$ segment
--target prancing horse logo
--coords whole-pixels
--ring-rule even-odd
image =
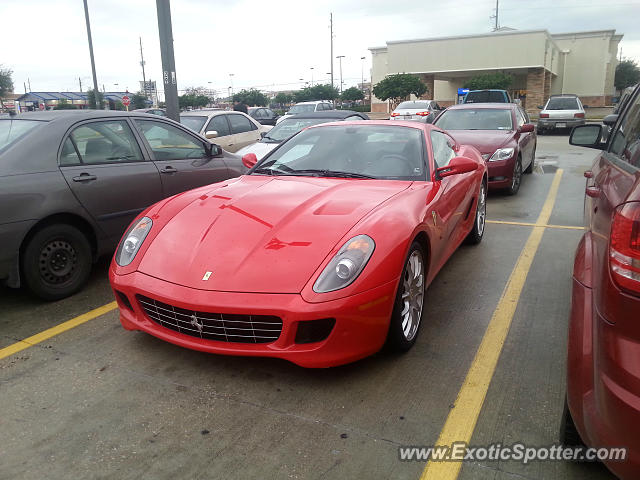
[[[194,314],[192,314],[190,324],[194,326],[198,329],[199,333],[202,333],[203,329],[203,323],[199,322],[197,316]]]
[[[213,272],[207,270],[202,279],[204,281],[208,281]]]

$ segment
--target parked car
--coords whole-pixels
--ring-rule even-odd
[[[409,120],[420,121],[431,124],[442,109],[435,100],[416,100],[414,101],[406,101],[399,104],[390,115],[390,120]]]
[[[261,138],[261,134],[268,132],[273,127],[262,125],[249,116],[241,112],[216,109],[203,109],[180,113],[180,123],[211,140],[229,152],[235,152],[247,145],[253,144]]]
[[[459,142],[474,146],[480,151],[488,166],[488,184],[490,189],[505,189],[508,194],[515,195],[519,190],[523,173],[531,173],[534,169],[537,140],[535,129],[526,112],[516,104],[497,103],[495,104],[460,104],[449,107],[435,120],[434,125],[450,132]]]
[[[248,114],[255,120],[259,123],[263,125],[275,125],[277,120],[279,116],[269,108],[263,107],[248,107]]]
[[[447,132],[419,122],[383,121],[338,122],[312,126],[296,134],[238,179],[199,189],[143,211],[124,236],[110,267],[110,279],[120,311],[121,322],[127,330],[142,330],[159,338],[184,347],[212,353],[283,358],[306,367],[327,367],[351,362],[377,352],[385,343],[399,351],[406,351],[416,342],[424,305],[424,290],[464,239],[479,243],[485,230],[487,167],[475,147],[458,144]],[[243,157],[246,166],[254,165],[255,156],[248,154]]]
[[[57,111],[31,112],[0,120],[0,258],[0,279],[12,287],[24,285],[43,299],[52,300],[63,298],[81,289],[87,280],[93,263],[99,256],[112,252],[129,223],[144,209],[166,197],[241,174],[245,170],[238,157],[224,153],[221,148],[173,121],[153,115],[111,111],[61,110]]]
[[[259,160],[287,139],[301,130],[310,126],[329,122],[347,120],[347,121],[362,120],[368,120],[369,118],[366,114],[348,110],[333,110],[327,111],[313,112],[295,115],[286,119],[264,135],[257,143],[247,146],[235,152],[240,156],[250,153],[254,153]]]
[[[141,113],[146,113],[161,116],[166,117],[166,110],[161,108],[141,108],[143,109],[138,109],[132,110],[132,112]]]
[[[640,470],[640,437],[637,433],[640,422],[640,259],[640,87],[636,89],[621,116],[615,124],[606,143],[599,141],[605,127],[595,124],[575,127],[570,136],[570,144],[595,148],[600,151],[590,170],[586,171],[585,212],[585,232],[576,251],[573,274],[573,289],[568,334],[567,391],[561,434],[562,443],[573,445],[580,441],[590,447],[619,446],[628,448],[627,461],[604,462],[614,474],[623,479],[636,479]]]
[[[585,125],[585,110],[580,100],[576,95],[570,94],[564,94],[560,95],[552,95],[548,100],[544,106],[537,106],[541,109],[537,126],[538,133],[541,135],[550,130],[559,129],[570,129],[576,126]]]
[[[511,97],[506,90],[494,89],[487,89],[485,90],[472,90],[467,93],[464,98],[463,103],[512,103]]]
[[[276,124],[289,117],[293,115],[304,113],[316,112],[323,111],[334,110],[333,104],[331,102],[322,100],[323,101],[314,101],[302,102],[298,103],[291,107],[289,111],[284,115],[279,118],[276,122]]]
[[[634,91],[637,86],[637,84],[633,86],[628,87],[623,90],[621,95],[618,101],[613,110],[612,114],[621,114],[629,100],[632,96]]]

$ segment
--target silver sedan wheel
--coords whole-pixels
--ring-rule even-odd
[[[476,223],[477,235],[482,236],[484,231],[486,218],[486,189],[483,182],[481,186],[479,194],[478,201],[476,219]]]
[[[402,286],[403,289],[401,298],[403,309],[401,313],[402,329],[404,337],[407,341],[412,341],[418,330],[420,323],[423,310],[424,292],[424,266],[423,257],[420,251],[416,250],[411,253],[407,261]]]

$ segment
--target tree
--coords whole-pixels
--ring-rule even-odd
[[[190,94],[188,93],[183,95],[179,96],[179,107],[182,108],[193,107],[191,108],[203,107],[207,106],[210,102],[210,98],[205,95]]]
[[[362,91],[356,87],[351,87],[345,90],[344,90],[341,96],[342,101],[343,100],[350,101],[355,101],[364,99],[364,95]]]
[[[122,102],[120,101],[115,101],[114,104],[114,109],[118,111],[122,111],[126,110],[126,108]]]
[[[266,106],[270,100],[263,93],[258,90],[254,89],[246,90],[244,89],[239,92],[233,95],[233,101],[239,101],[249,106]]]
[[[70,103],[65,99],[60,99],[57,104],[54,108],[54,110],[59,110],[76,109],[76,106]]]
[[[2,102],[2,98],[8,93],[13,92],[13,87],[12,76],[13,72],[10,68],[5,68],[0,64],[0,109],[4,109],[4,105]]]
[[[394,74],[387,77],[376,84],[373,88],[373,94],[380,99],[384,101],[391,100],[395,106],[411,94],[417,97],[424,95],[428,91],[427,87],[424,83],[417,75],[409,74]]]
[[[333,87],[329,84],[319,84],[312,87],[306,87],[293,93],[293,100],[296,102],[323,100],[333,100],[339,97],[339,92],[337,88]]]
[[[281,105],[288,104],[292,101],[293,97],[292,95],[287,93],[281,92],[279,92],[275,97],[274,102]]]
[[[87,89],[87,94],[88,104],[89,108],[96,108],[96,104],[94,91],[93,89],[89,89],[88,91]],[[98,99],[99,105],[96,109],[103,109],[104,107],[104,100],[103,95],[99,90],[97,95]]]
[[[640,69],[634,60],[627,58],[618,63],[616,69],[614,83],[616,89],[622,90],[639,82],[640,80]]]
[[[464,86],[471,90],[500,89],[505,90],[512,84],[513,78],[511,75],[500,72],[491,73],[476,75],[467,81]]]
[[[131,103],[131,108],[134,109],[138,109],[147,108],[148,106],[147,97],[141,92],[137,92],[139,93],[132,94],[130,99]]]

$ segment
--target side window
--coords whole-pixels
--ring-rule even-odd
[[[227,120],[227,115],[217,115],[212,118],[209,123],[205,131],[218,131],[218,137],[222,137],[230,135],[231,133]]]
[[[67,165],[76,165],[81,163],[80,158],[70,137],[67,137],[63,145],[62,151],[60,157],[60,165],[64,166]]]
[[[151,120],[135,120],[142,133],[151,147],[155,160],[173,160],[189,158],[200,158],[205,157],[206,153],[203,143],[190,135],[171,125],[162,122],[158,122]]]
[[[452,140],[446,135],[440,132],[433,130],[431,133],[431,139],[434,159],[436,168],[440,168],[448,165],[451,159],[452,159],[456,156],[451,144]]]
[[[640,168],[640,94],[634,98],[633,102],[629,104],[626,110],[626,114],[614,136],[610,146],[609,151],[619,157],[624,161],[637,168]]]
[[[275,117],[275,115],[273,111],[269,109],[265,109],[266,118],[271,118]]]
[[[127,122],[123,120],[118,121],[100,121],[84,124],[73,130],[70,136],[76,148],[76,157],[79,153],[81,163],[86,164],[95,164],[121,162],[143,161],[140,149]],[[63,147],[63,154],[69,152],[68,147]]]
[[[266,110],[262,108],[257,110],[254,117],[257,119],[264,119],[269,118],[269,117]]]
[[[525,123],[531,123],[530,120],[530,118],[526,111],[521,108],[519,108],[518,111],[522,114],[525,121]]]
[[[518,107],[515,112],[516,120],[517,127],[520,127],[526,123],[526,121],[520,109]]]
[[[231,126],[231,130],[233,134],[237,134],[246,132],[257,129],[256,128],[249,119],[241,115],[235,114],[237,115],[229,115],[229,121]]]

